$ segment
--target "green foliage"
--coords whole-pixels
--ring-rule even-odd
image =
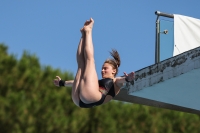
[[[131,104],[115,101],[110,102],[104,105],[89,109],[83,109],[74,105],[71,99],[71,88],[61,88],[53,86],[53,78],[58,75],[67,80],[73,79],[73,74],[69,72],[62,72],[58,69],[54,69],[49,66],[41,66],[38,59],[35,55],[32,55],[25,51],[21,59],[17,60],[14,55],[9,55],[7,52],[8,47],[0,43],[0,133],[95,133],[116,133],[130,133],[134,132],[139,133],[200,133],[200,116],[192,114],[157,108],[144,106],[135,104]]]

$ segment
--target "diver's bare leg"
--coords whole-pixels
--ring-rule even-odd
[[[99,90],[98,81],[98,77],[96,72],[94,56],[94,51],[92,39],[92,31],[85,31],[85,44],[84,49],[85,65],[85,69],[82,77],[81,78],[79,89],[80,89],[80,99],[85,103],[90,103],[95,102],[100,100],[102,95],[100,91]]]
[[[72,99],[74,103],[78,106],[79,106],[79,100],[80,102],[79,93],[80,93],[79,86],[80,81],[81,77],[82,74],[85,68],[83,67],[85,67],[84,56],[84,52],[83,50],[85,37],[84,33],[82,33],[82,37],[81,37],[77,51],[77,54],[76,55],[78,67],[76,75],[74,81],[72,89]]]

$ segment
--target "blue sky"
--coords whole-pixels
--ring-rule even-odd
[[[79,31],[85,21],[91,17],[93,18],[95,22],[93,32],[93,39],[95,54],[95,62],[99,78],[101,78],[100,72],[103,61],[111,56],[107,53],[113,48],[117,49],[121,56],[122,63],[119,69],[119,76],[123,75],[123,71],[129,72],[138,70],[150,65],[154,64],[155,48],[155,24],[156,18],[155,11],[159,11],[171,14],[179,14],[197,18],[200,18],[199,8],[200,2],[199,0],[184,0],[180,1],[176,0],[170,0],[166,1],[158,0],[98,0],[56,0],[28,0],[7,0],[0,2],[0,43],[6,44],[9,48],[9,53],[13,53],[19,58],[20,58],[24,50],[36,55],[39,59],[42,65],[49,65],[56,69],[58,68],[64,71],[69,71],[75,74],[77,69],[76,58],[75,56],[79,40],[81,35]]]

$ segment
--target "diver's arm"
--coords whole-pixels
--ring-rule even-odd
[[[132,72],[128,74],[124,72],[124,76],[120,77],[116,77],[115,83],[116,82],[117,84],[121,84],[132,81],[134,78],[134,72]]]
[[[67,80],[69,81],[65,81],[64,86],[67,87],[72,87],[74,82],[74,80]]]
[[[55,77],[57,78],[53,80],[55,86],[61,87],[59,86],[72,87],[73,86],[74,80],[66,80],[68,81],[60,80],[62,79],[58,76]]]

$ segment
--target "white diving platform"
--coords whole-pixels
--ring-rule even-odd
[[[200,114],[200,47],[193,49],[176,56],[172,57],[153,65],[144,68],[135,72],[135,77],[134,82],[128,83],[123,87],[122,86],[120,93],[113,99],[115,100],[151,106],[168,109],[185,112],[196,114]]]

